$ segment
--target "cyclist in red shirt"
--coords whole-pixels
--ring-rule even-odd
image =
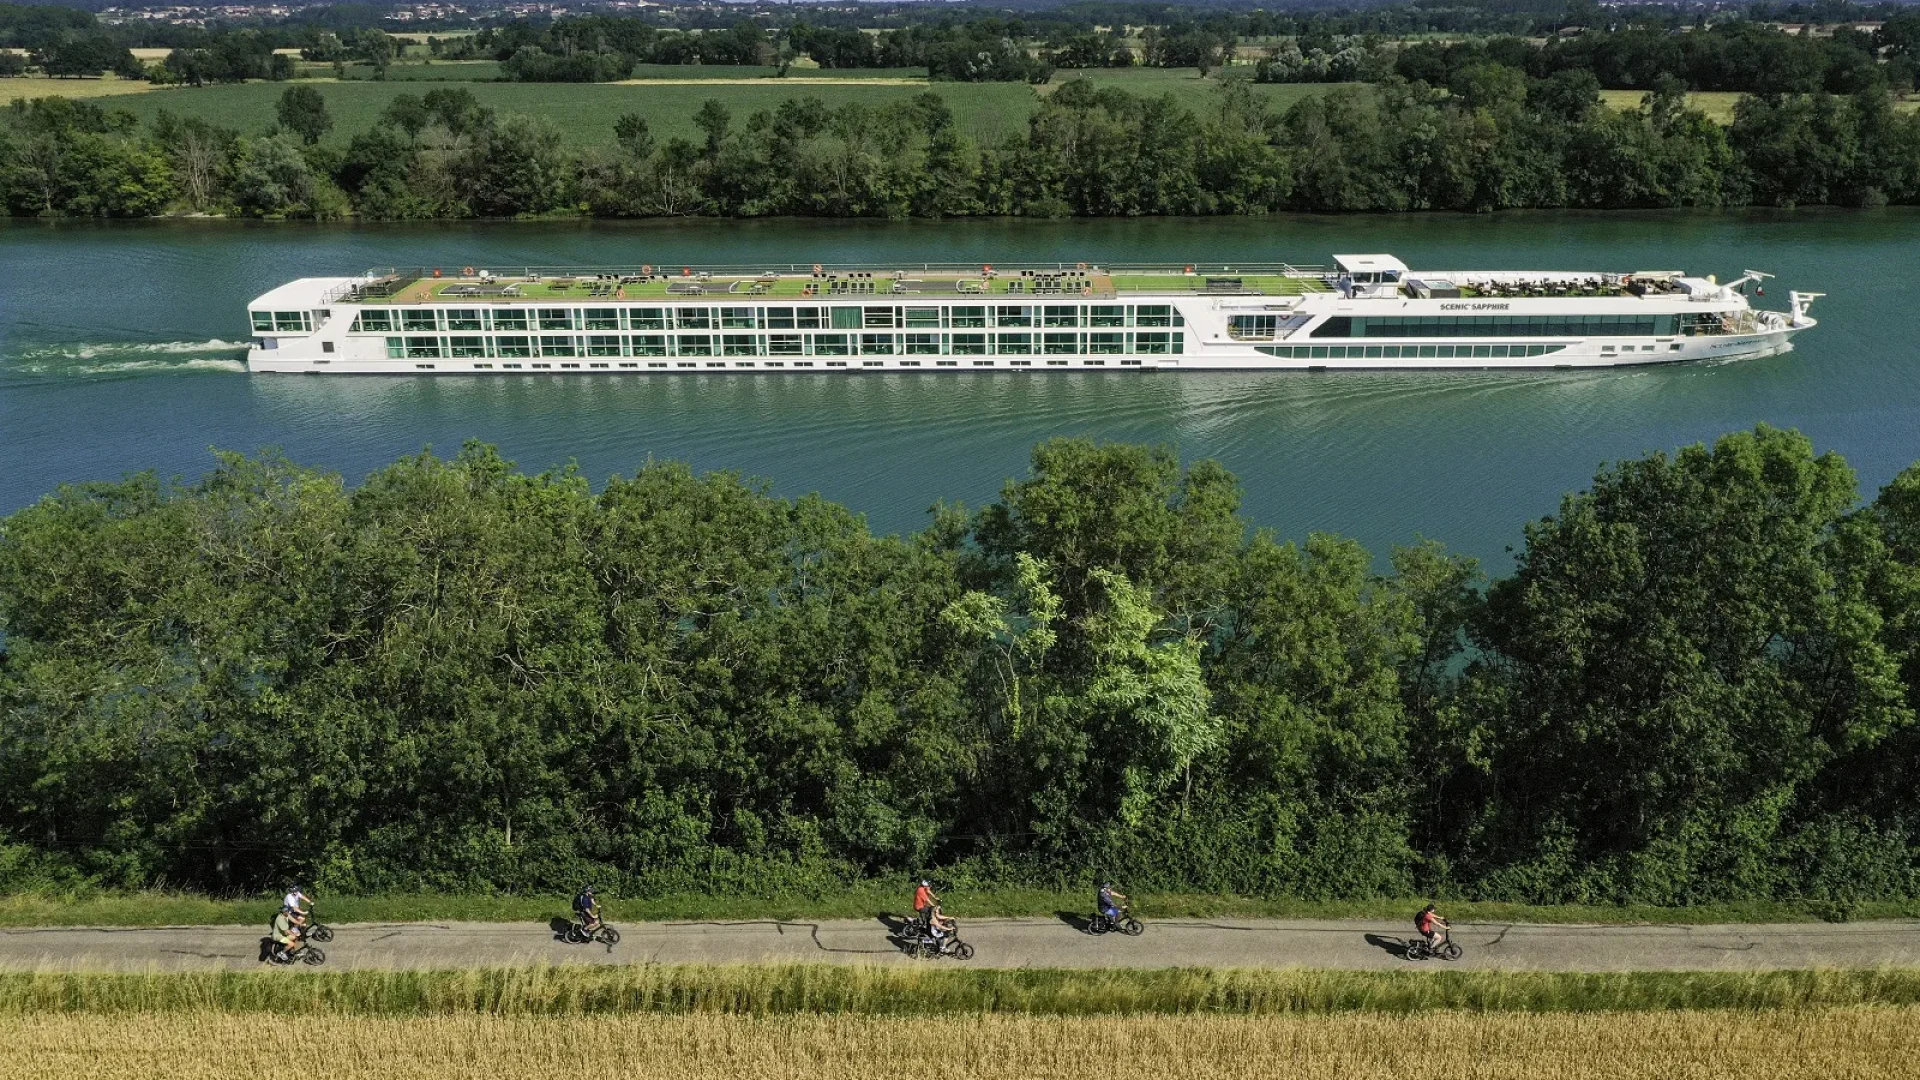
[[[1447,920],[1437,914],[1436,905],[1430,903],[1416,916],[1416,927],[1426,938],[1430,946],[1437,950],[1443,941],[1450,926]]]
[[[934,893],[929,880],[922,879],[918,883],[913,899],[913,910],[923,925],[929,925],[932,912],[939,902],[938,896]]]

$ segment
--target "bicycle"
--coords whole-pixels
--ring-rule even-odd
[[[1410,961],[1422,961],[1435,958],[1447,961],[1458,961],[1463,955],[1462,948],[1451,941],[1450,930],[1443,930],[1441,943],[1437,946],[1431,944],[1426,938],[1418,936],[1407,943],[1406,952],[1406,959]]]
[[[269,963],[282,966],[289,966],[297,962],[309,966],[318,966],[326,963],[326,955],[324,951],[312,945],[306,945],[293,953],[289,953],[282,949],[276,947],[269,956]]]
[[[315,920],[309,911],[305,937],[310,941],[316,943],[328,943],[332,941],[334,936],[333,928]]]
[[[582,922],[570,922],[563,934],[563,941],[573,944],[601,943],[610,947],[618,944],[621,938],[620,932],[603,922],[590,933]]]
[[[971,960],[975,954],[974,947],[960,939],[957,923],[951,932],[936,938],[928,931],[923,930],[910,936],[903,930],[902,937],[908,955],[916,959],[946,958],[960,960]]]
[[[1118,910],[1117,915],[1110,919],[1104,913],[1096,911],[1089,921],[1087,932],[1094,935],[1100,935],[1115,932],[1128,936],[1138,936],[1145,930],[1139,920],[1131,915],[1130,906],[1122,906]]]

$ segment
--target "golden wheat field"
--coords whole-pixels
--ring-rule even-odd
[[[1284,1080],[1568,1080],[1642,1078],[1665,1080],[1833,1080],[1914,1076],[1919,1008],[1859,1007],[1827,1010],[1613,1014],[1425,1014],[1418,1029],[1401,1019],[1362,1014],[1304,1017],[960,1017],[940,1020],[846,1017],[634,1016],[580,1019],[468,1016],[412,1018],[301,1018],[213,1013],[119,1015],[45,1014],[0,1018],[0,1080],[70,1076],[112,1080],[249,1080],[292,1073],[306,1080],[549,1079],[558,1075],[633,1078],[753,1077],[757,1080],[890,1080],[927,1073],[981,1080],[1041,1080],[1088,1075]]]

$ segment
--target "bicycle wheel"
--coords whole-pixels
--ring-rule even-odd
[[[974,955],[974,947],[964,942],[956,942],[951,952],[952,957],[959,960],[971,960]]]
[[[1448,961],[1455,961],[1460,959],[1463,954],[1462,948],[1456,944],[1449,942],[1444,944],[1439,952],[1440,957]]]
[[[301,952],[300,961],[309,966],[318,966],[326,963],[326,955],[324,951],[316,947],[310,946]]]
[[[561,938],[564,943],[577,944],[583,943],[587,940],[583,926],[578,923],[570,923],[562,933]]]
[[[617,945],[621,937],[619,932],[615,929],[609,926],[603,926],[598,933],[598,940],[609,946]]]
[[[1120,922],[1118,929],[1127,936],[1138,936],[1143,932],[1144,928],[1140,921],[1130,916],[1125,916]]]
[[[332,928],[321,924],[313,924],[309,932],[309,939],[316,943],[327,943],[332,941],[334,936]]]

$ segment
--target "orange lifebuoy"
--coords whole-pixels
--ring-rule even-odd
[[[1190,274],[1194,274],[1194,266],[1190,264],[1185,266],[1185,273]]]
[[[690,267],[683,266],[682,277],[691,276],[691,272]]]
[[[641,267],[642,275],[649,278],[653,275],[654,269],[651,264],[646,264]]]
[[[475,273],[475,268],[471,266],[468,266],[463,268],[462,272],[463,276],[472,277]]]
[[[1080,294],[1084,297],[1091,296],[1091,287],[1083,287]]]
[[[433,277],[438,278],[442,277],[442,270],[439,268],[435,268],[433,271]]]
[[[1088,269],[1088,263],[1083,261],[1077,263],[1076,266],[1077,270],[1083,272]]]
[[[823,272],[823,268],[822,264],[816,263],[812,265],[812,272],[817,275]]]
[[[982,271],[983,275],[991,275],[993,272],[992,264],[984,264]]]

